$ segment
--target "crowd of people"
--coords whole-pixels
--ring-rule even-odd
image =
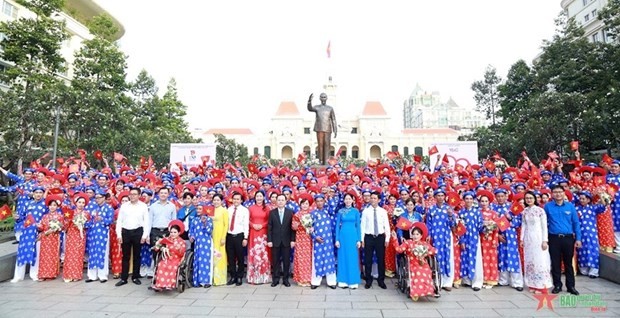
[[[468,286],[475,291],[496,286],[510,286],[521,292],[525,286],[533,293],[562,291],[561,273],[565,274],[566,291],[578,295],[573,271],[592,278],[598,277],[599,251],[620,252],[620,161],[608,157],[598,164],[573,160],[574,169],[567,172],[561,159],[551,155],[537,166],[524,156],[518,166],[510,167],[498,154],[480,164],[459,165],[437,157],[436,168],[431,170],[418,161],[369,161],[365,167],[343,166],[337,162],[324,167],[311,168],[302,164],[291,168],[252,161],[246,166],[227,164],[219,167],[209,162],[188,169],[179,164],[180,171],[172,171],[167,167],[157,170],[151,164],[133,167],[123,162],[97,170],[81,165],[82,169],[27,168],[19,175],[0,169],[12,181],[0,190],[17,196],[14,212],[16,238],[19,243],[13,283],[23,280],[28,264],[30,277],[37,282],[56,278],[61,274],[66,283],[84,279],[84,262],[87,266],[85,282],[106,282],[112,275],[118,287],[131,282],[141,284],[140,278],[156,276],[150,288],[158,291],[176,288],[176,273],[188,248],[194,251],[192,286],[208,288],[221,285],[264,284],[290,286],[292,279],[297,285],[317,289],[325,278],[328,288],[371,288],[374,279],[380,288],[386,289],[385,277],[393,277],[397,271],[397,259],[407,255],[411,298],[439,295],[431,280],[429,257],[435,258],[443,290]]]

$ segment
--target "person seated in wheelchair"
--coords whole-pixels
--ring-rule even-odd
[[[422,206],[416,205],[414,201],[410,198],[404,201],[405,208],[402,214],[400,214],[396,224],[403,220],[407,220],[412,223],[419,222],[423,222],[423,215],[422,217],[423,210]],[[410,235],[409,230],[405,230],[398,228],[395,232],[398,242],[402,242],[405,240],[411,239]]]
[[[177,289],[177,282],[178,270],[184,256],[186,249],[186,242],[179,236],[185,231],[183,223],[179,220],[173,220],[168,224],[169,236],[160,239],[155,243],[154,250],[161,255],[158,259],[157,268],[151,289],[156,291]]]
[[[402,229],[408,229],[411,239],[405,239],[402,243],[395,247],[397,253],[405,254],[407,256],[409,273],[409,282],[410,290],[409,295],[413,301],[417,301],[419,297],[430,296],[437,296],[435,287],[433,283],[432,272],[427,257],[434,255],[437,251],[432,245],[428,243],[427,238],[428,231],[426,225],[421,222],[412,223],[402,218],[397,226]]]

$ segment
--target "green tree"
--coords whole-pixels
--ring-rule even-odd
[[[1,58],[13,65],[0,75],[0,80],[10,87],[8,91],[0,93],[0,111],[3,115],[3,123],[0,127],[0,132],[2,147],[11,162],[16,162],[20,170],[23,160],[32,160],[49,146],[52,132],[54,111],[59,105],[58,93],[63,90],[63,81],[57,76],[65,71],[65,61],[60,52],[62,42],[68,38],[63,22],[57,21],[51,18],[52,14],[60,11],[64,2],[60,0],[33,0],[17,2],[37,15],[35,17],[19,19],[0,23],[0,30],[5,36],[1,43],[2,47]]]
[[[498,120],[499,102],[500,102],[499,97],[498,86],[501,82],[501,78],[497,74],[496,69],[490,65],[485,69],[484,79],[472,83],[471,88],[475,94],[474,99],[476,103],[477,110],[482,112],[486,115],[486,119],[491,119],[492,125],[495,126]]]
[[[224,163],[230,163],[238,161],[244,165],[249,161],[247,148],[245,145],[239,144],[233,139],[226,138],[223,134],[215,134],[216,152],[216,161],[220,166]]]

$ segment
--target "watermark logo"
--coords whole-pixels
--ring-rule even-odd
[[[607,308],[606,302],[602,300],[601,294],[589,294],[577,295],[579,296],[569,294],[560,296],[560,307],[567,308],[585,307],[589,307],[592,312],[605,312]]]
[[[543,288],[541,294],[535,294],[534,297],[539,301],[538,303],[537,310],[540,310],[545,304],[546,303],[548,309],[552,310],[553,312],[553,305],[552,301],[557,297],[559,297],[557,295],[549,294],[547,288]]]

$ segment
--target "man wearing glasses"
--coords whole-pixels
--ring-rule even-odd
[[[127,284],[129,269],[129,261],[132,254],[133,256],[133,261],[132,282],[137,285],[141,285],[140,276],[140,244],[146,243],[149,236],[149,213],[148,206],[140,200],[140,188],[132,188],[130,191],[130,202],[124,203],[120,208],[116,228],[117,237],[122,249],[122,269],[120,281],[116,283],[116,286],[121,286]]]
[[[547,216],[548,224],[548,229],[549,251],[551,259],[551,270],[554,287],[551,293],[556,294],[562,290],[561,273],[561,264],[564,263],[567,291],[575,296],[580,294],[575,288],[575,277],[572,262],[574,254],[574,248],[581,248],[581,235],[579,219],[575,208],[573,204],[565,200],[565,191],[560,184],[555,184],[551,186],[553,200],[546,204],[544,208]]]

